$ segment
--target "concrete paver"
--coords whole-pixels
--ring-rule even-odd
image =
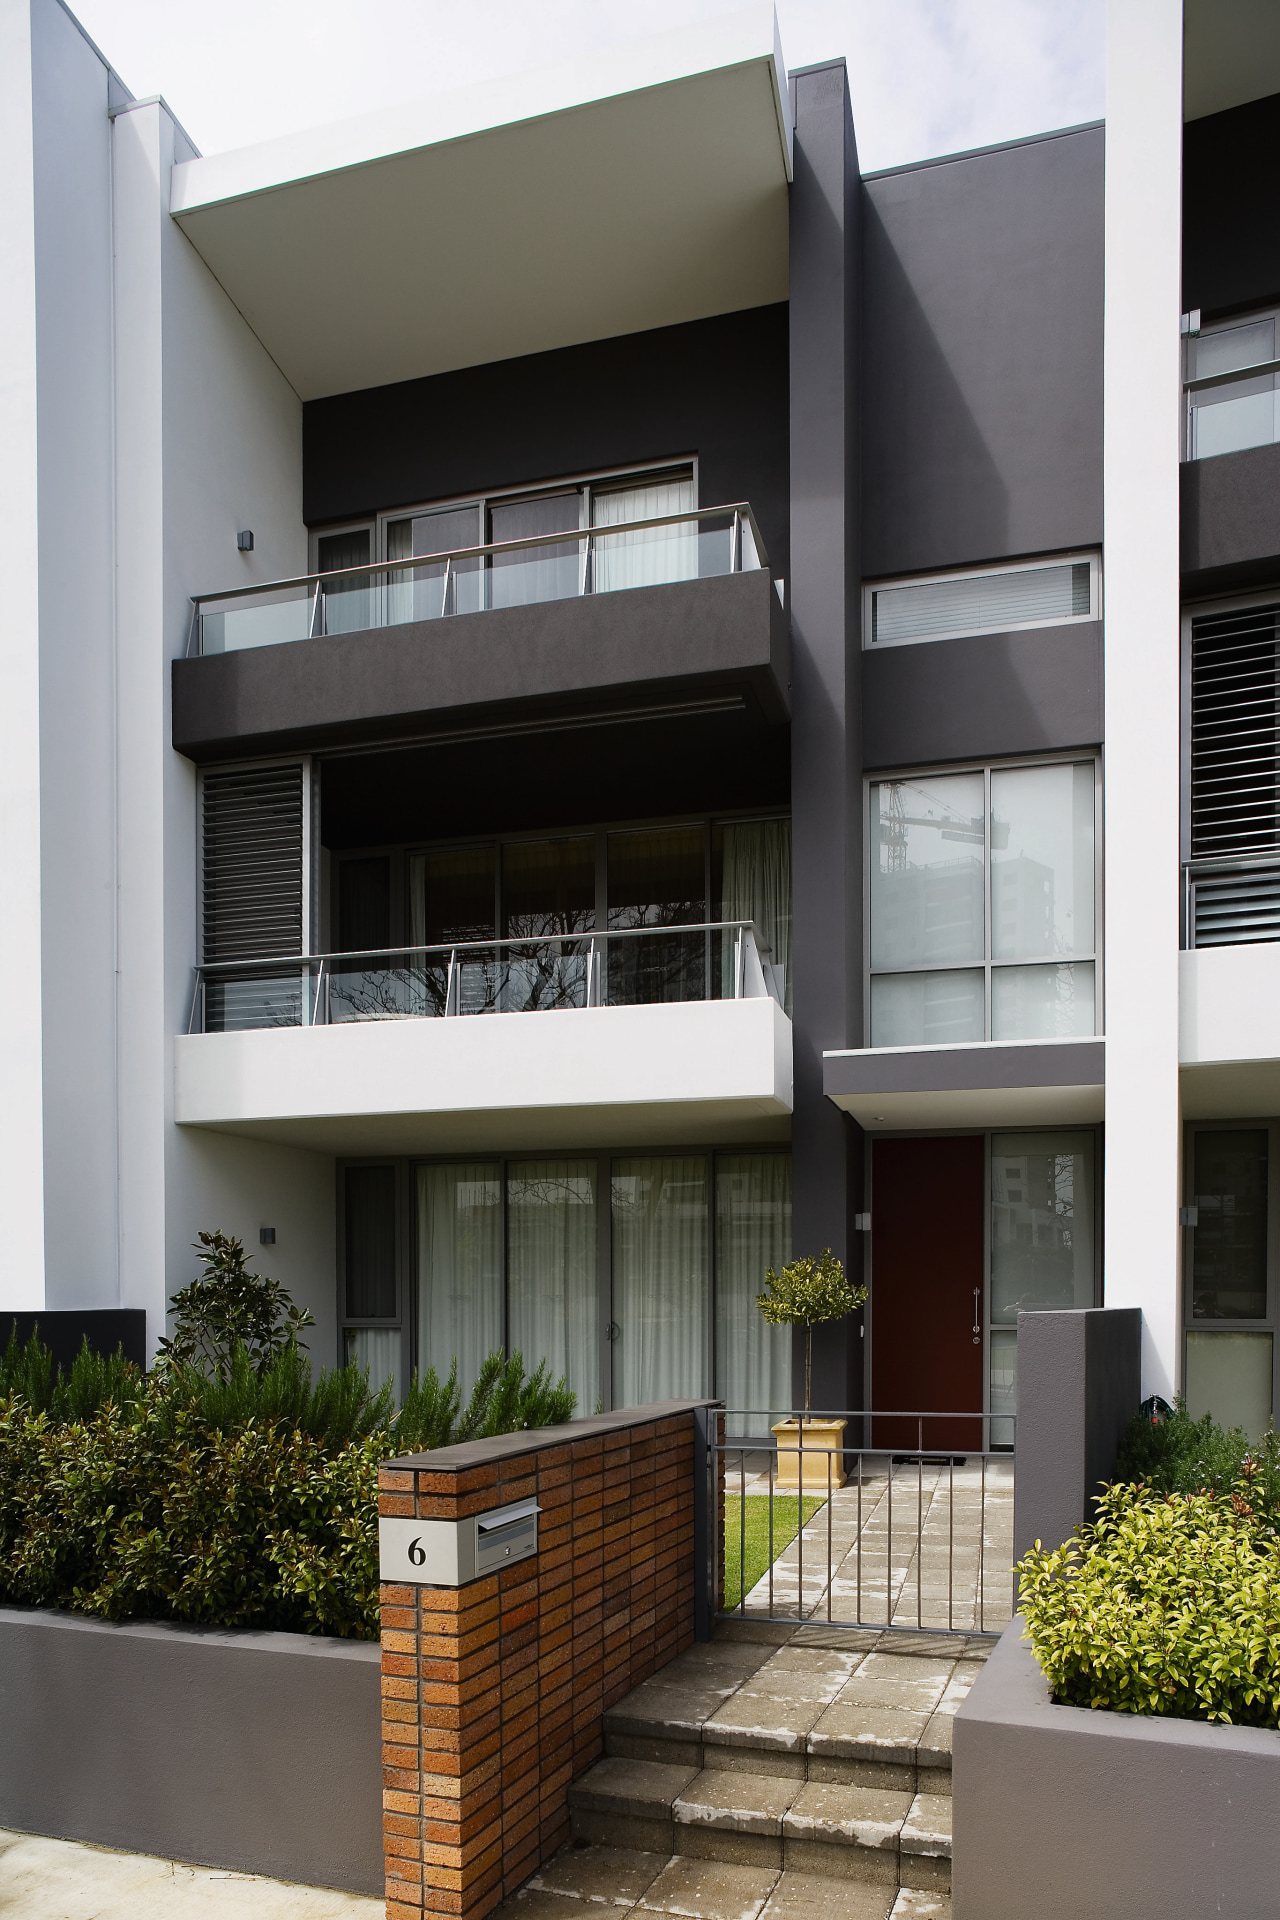
[[[0,1830],[0,1912],[6,1920],[135,1920],[144,1913],[151,1920],[384,1920],[384,1900],[278,1881],[259,1876],[104,1849],[77,1842]]]

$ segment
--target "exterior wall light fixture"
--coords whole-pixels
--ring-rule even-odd
[[[242,552],[252,552],[254,548],[254,535],[252,530],[246,529],[237,533],[237,549]]]
[[[260,1244],[265,1246],[276,1244],[276,1229],[272,1226],[262,1226],[259,1233]]]

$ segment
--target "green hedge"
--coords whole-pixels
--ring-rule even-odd
[[[1280,1543],[1275,1508],[1261,1467],[1247,1457],[1231,1491],[1162,1492],[1145,1485],[1116,1484],[1101,1495],[1097,1520],[1056,1551],[1035,1549],[1019,1563],[1020,1601],[1032,1646],[1058,1702],[1085,1707],[1268,1727],[1280,1727]]]
[[[146,1376],[121,1359],[99,1360],[84,1350],[66,1377],[35,1339],[0,1356],[0,1602],[67,1607],[113,1620],[141,1617],[374,1638],[378,1637],[377,1470],[387,1457],[499,1432],[560,1423],[573,1415],[574,1397],[541,1368],[526,1378],[521,1356],[490,1355],[465,1409],[453,1374],[414,1382],[398,1414],[354,1367],[323,1373],[313,1385],[305,1358],[290,1347],[260,1373],[237,1351],[225,1379],[208,1378],[196,1367],[172,1364]]]

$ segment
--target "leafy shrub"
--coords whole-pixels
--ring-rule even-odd
[[[1164,1419],[1155,1424],[1140,1414],[1134,1416],[1121,1441],[1114,1474],[1117,1480],[1143,1484],[1152,1491],[1163,1493],[1193,1493],[1206,1491],[1230,1495],[1250,1462],[1249,1477],[1253,1483],[1252,1505],[1261,1502],[1271,1511],[1280,1503],[1280,1445],[1273,1430],[1265,1435],[1260,1446],[1254,1447],[1241,1427],[1225,1430],[1208,1415],[1192,1421],[1180,1399]]]
[[[147,1377],[120,1356],[102,1361],[84,1347],[66,1378],[35,1336],[22,1348],[13,1337],[0,1360],[0,1602],[62,1606],[112,1619],[144,1616],[220,1625],[269,1627],[370,1638],[378,1634],[377,1469],[393,1455],[571,1419],[576,1401],[563,1380],[551,1383],[544,1363],[528,1378],[521,1355],[490,1354],[464,1410],[455,1363],[443,1387],[434,1370],[413,1383],[398,1414],[388,1386],[373,1394],[366,1371],[350,1365],[312,1378],[309,1363],[291,1340],[267,1359],[232,1343],[213,1370],[172,1356]]]
[[[1117,1484],[1102,1493],[1096,1522],[1057,1550],[1034,1549],[1018,1565],[1021,1605],[1035,1654],[1058,1702],[1092,1708],[1272,1727],[1280,1726],[1280,1531],[1266,1502],[1261,1470],[1248,1460],[1231,1492],[1159,1493],[1140,1486]]]
[[[160,1362],[193,1365],[224,1379],[237,1349],[243,1350],[259,1372],[289,1348],[298,1344],[298,1334],[315,1324],[311,1314],[295,1306],[286,1288],[266,1276],[249,1272],[242,1241],[219,1230],[199,1233],[195,1247],[205,1270],[169,1300],[175,1319],[175,1334],[158,1342]]]

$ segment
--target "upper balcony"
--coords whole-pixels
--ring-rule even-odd
[[[781,1001],[781,976],[746,921],[404,947],[381,952],[279,957],[205,965],[197,973],[191,1031],[175,1041],[175,1120],[194,1125],[341,1153],[475,1150],[786,1137],[792,1104],[792,1035]]]
[[[512,708],[600,717],[603,711],[743,709],[770,725],[789,713],[789,637],[781,581],[774,581],[753,512],[748,503],[612,520],[608,493],[598,494],[593,525],[579,525],[579,493],[548,494],[536,502],[547,531],[477,544],[450,544],[464,513],[440,509],[387,522],[382,560],[335,566],[276,583],[195,597],[187,656],[173,665],[173,745],[195,760],[465,727],[482,715],[491,724]]]

